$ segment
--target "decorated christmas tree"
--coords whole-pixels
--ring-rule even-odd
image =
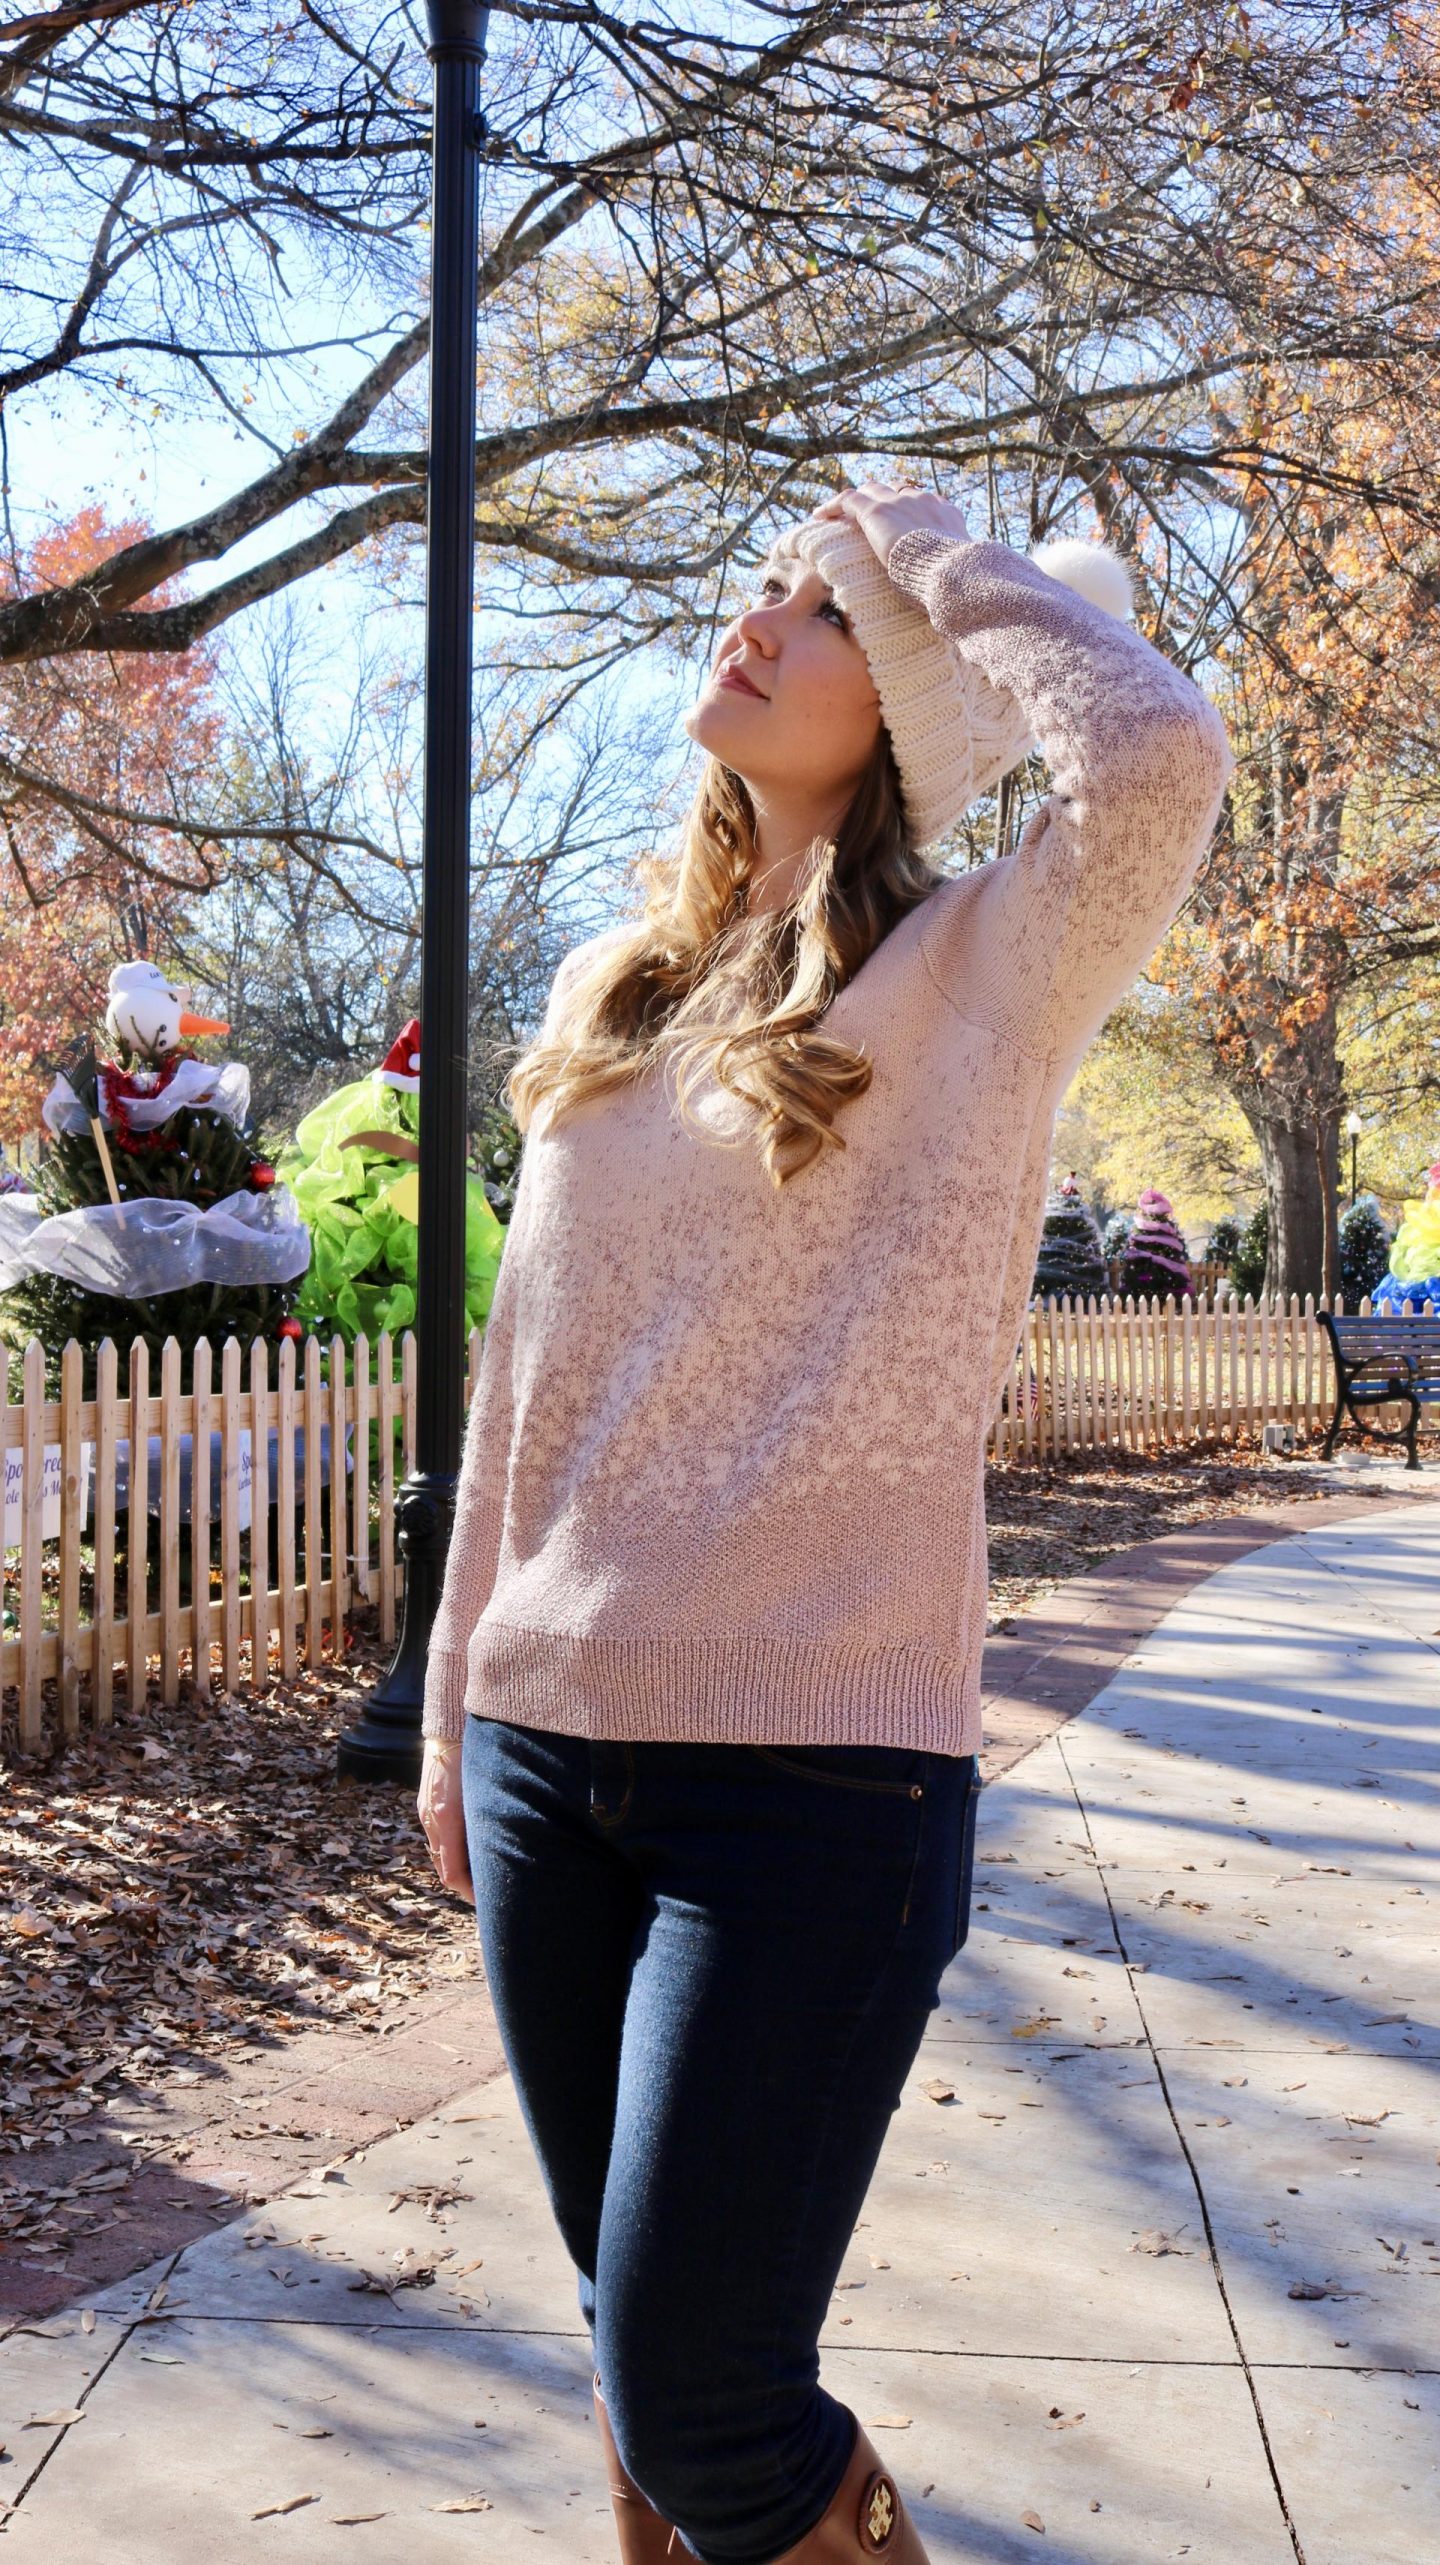
[[[1103,1235],[1102,1250],[1106,1265],[1122,1256],[1128,1244],[1135,1225],[1135,1214],[1121,1208],[1111,1213],[1106,1223]]]
[[[56,1077],[41,1110],[49,1138],[30,1189],[0,1194],[0,1336],[17,1347],[38,1336],[57,1377],[60,1353],[72,1337],[87,1350],[86,1389],[93,1385],[93,1352],[109,1336],[123,1364],[138,1337],[157,1359],[170,1335],[189,1353],[202,1335],[218,1348],[232,1334],[244,1343],[301,1331],[291,1315],[310,1244],[293,1199],[246,1135],[251,1081],[243,1065],[205,1062],[180,1047],[187,1037],[223,1034],[229,1027],[186,1012],[179,993],[153,963],[135,962],[112,971],[105,1027],[114,1058],[78,1051]]]
[[[1135,1224],[1123,1255],[1120,1276],[1121,1296],[1162,1300],[1172,1292],[1178,1302],[1191,1287],[1189,1262],[1184,1239],[1175,1221],[1170,1201],[1156,1188],[1146,1188],[1139,1197]]]
[[[484,1108],[476,1138],[478,1169],[486,1196],[501,1223],[508,1227],[513,1210],[523,1151],[523,1138],[504,1102],[496,1099]]]
[[[1076,1301],[1103,1293],[1107,1284],[1098,1225],[1081,1196],[1073,1170],[1048,1197],[1032,1295],[1041,1299],[1069,1297]]]
[[[1214,1223],[1206,1242],[1205,1261],[1228,1272],[1232,1267],[1241,1243],[1242,1225],[1234,1214],[1224,1214]]]
[[[1373,1294],[1389,1266],[1391,1235],[1373,1193],[1360,1194],[1344,1213],[1339,1221],[1340,1287],[1348,1311],[1357,1311],[1364,1296]]]
[[[1425,1197],[1404,1202],[1403,1216],[1390,1247],[1388,1269],[1372,1291],[1374,1310],[1422,1312],[1427,1299],[1440,1311],[1440,1158],[1429,1167]]]
[[[414,1018],[398,1035],[382,1066],[334,1093],[304,1117],[280,1166],[312,1234],[313,1256],[298,1306],[300,1317],[351,1342],[362,1332],[372,1344],[382,1331],[396,1333],[415,1323],[418,1250],[418,1111],[420,1027]],[[480,1326],[488,1312],[505,1235],[481,1175],[466,1178],[466,1327]]]

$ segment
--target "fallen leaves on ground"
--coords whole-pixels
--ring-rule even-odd
[[[25,2260],[62,2267],[69,2245],[126,2216],[125,2186],[156,2152],[182,2163],[189,2148],[138,2128],[113,2131],[152,2091],[203,2083],[209,2062],[243,2053],[244,2045],[329,2027],[378,2028],[389,2007],[473,1970],[473,1920],[435,1881],[410,1790],[338,1781],[334,1738],[356,1716],[357,1690],[383,1663],[373,1635],[347,1663],[220,1704],[148,1705],[48,1756],[11,1765],[0,1810],[0,2160],[0,2238]],[[105,2133],[100,2160],[58,2182],[47,2166],[49,2148],[85,2138],[92,2119]],[[229,2134],[268,2141],[272,2128],[240,2119]]]

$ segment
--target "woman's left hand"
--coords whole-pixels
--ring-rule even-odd
[[[463,1802],[461,1746],[458,1740],[424,1739],[422,1769],[417,1806],[435,1870],[442,1885],[474,1906],[475,1893],[470,1871]]]
[[[963,512],[946,499],[909,488],[896,490],[877,482],[842,491],[812,511],[815,519],[851,518],[866,538],[883,566],[888,564],[890,551],[902,535],[918,530],[931,531],[958,541],[971,541]]]

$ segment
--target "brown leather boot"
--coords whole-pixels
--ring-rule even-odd
[[[856,2559],[884,2558],[888,2565],[929,2565],[929,2559],[894,2480],[857,2419],[855,2444],[847,2470],[824,2516],[800,2542],[773,2561],[773,2565],[856,2565]]]
[[[600,2386],[600,2373],[595,2371],[592,2382],[595,2417],[605,2455],[609,2485],[619,2541],[621,2565],[662,2565],[662,2560],[684,2559],[687,2555],[672,2524],[664,2520],[626,2471],[617,2449]]]

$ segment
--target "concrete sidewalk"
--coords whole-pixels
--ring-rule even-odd
[[[859,2411],[905,2487],[935,2565],[1151,2565],[1417,2565],[1440,2554],[1440,2017],[1435,1928],[1440,1724],[1440,1501],[1325,1523],[1225,1566],[1177,1605],[1080,1716],[985,1793],[973,1937],[948,1975],[853,2241],[822,2344],[825,2382]],[[94,2302],[0,2343],[0,2497],[17,2554],[78,2565],[228,2565],[280,2557],[317,2565],[394,2556],[607,2564],[615,2550],[590,2417],[588,2345],[508,2079],[503,2076]]]

